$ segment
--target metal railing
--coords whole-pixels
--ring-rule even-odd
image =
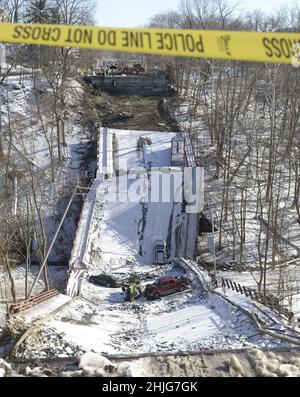
[[[290,321],[294,317],[294,313],[281,305],[279,300],[277,297],[269,295],[265,295],[253,289],[240,285],[240,284],[228,279],[222,278],[221,281],[221,287],[230,289],[238,293],[243,294],[247,297],[249,297],[254,300],[274,310],[280,314],[286,316]],[[219,284],[218,280],[214,280],[216,288]]]
[[[56,289],[51,289],[53,290],[45,291],[23,301],[16,304],[11,305],[9,309],[9,315],[12,316],[15,314],[22,312],[31,308],[55,296],[59,295],[59,291]]]

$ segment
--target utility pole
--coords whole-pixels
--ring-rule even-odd
[[[214,276],[216,279],[217,271],[216,259],[215,242],[215,235],[214,220],[214,216],[212,208],[211,210],[212,227],[213,241],[213,248],[214,264]]]
[[[214,140],[215,140],[213,123],[214,119],[214,113],[213,108],[215,89],[215,83],[214,79],[215,65],[214,59],[212,60],[211,69],[211,108],[211,121],[210,119],[211,125],[211,144],[214,145]]]

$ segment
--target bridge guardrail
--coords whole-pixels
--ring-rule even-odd
[[[288,309],[283,307],[280,303],[279,299],[277,297],[269,295],[265,295],[253,289],[251,289],[233,281],[225,278],[221,278],[221,286],[232,290],[236,292],[244,295],[276,311],[280,314],[286,316],[290,321],[294,317],[294,313]],[[219,280],[214,280],[216,287],[219,287]]]

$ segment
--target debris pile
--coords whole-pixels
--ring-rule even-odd
[[[28,377],[50,377],[55,376],[55,372],[48,368],[36,367],[32,369],[28,366],[25,370],[25,376]]]
[[[0,358],[0,378],[5,377],[11,375],[12,371],[12,369],[11,365],[4,360],[5,359]]]
[[[267,353],[257,349],[253,349],[251,353],[252,359],[258,376],[267,377],[300,377],[300,357],[290,357],[286,358],[281,355],[277,355],[272,352]]]
[[[54,329],[44,327],[34,334],[29,336],[23,343],[20,347],[18,352],[16,353],[16,357],[29,359],[46,358],[78,357],[85,353],[82,349],[76,346],[65,341],[63,333],[58,333]]]
[[[229,371],[232,377],[239,377],[246,376],[246,372],[237,356],[233,354],[230,360],[229,365]]]
[[[106,358],[96,353],[88,352],[81,357],[79,361],[78,367],[74,366],[67,366],[60,372],[59,376],[64,377],[128,377],[132,376],[129,364],[123,363],[118,365],[113,363]]]

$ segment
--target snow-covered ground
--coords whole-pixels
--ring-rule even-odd
[[[163,167],[167,168],[171,166],[171,140],[175,133],[137,131],[107,130],[99,150],[101,166],[86,202],[82,216],[82,222],[79,226],[71,266],[75,265],[73,271],[81,270],[81,281],[78,285],[79,296],[74,299],[42,327],[39,333],[40,345],[30,352],[30,338],[25,348],[20,354],[24,356],[58,356],[57,339],[61,343],[59,355],[72,355],[76,351],[92,351],[102,354],[131,354],[136,353],[190,351],[205,349],[233,349],[258,346],[271,347],[281,345],[277,340],[259,335],[256,323],[237,308],[217,295],[204,290],[202,283],[205,285],[210,280],[199,281],[195,274],[199,276],[196,263],[190,264],[194,271],[185,270],[173,263],[163,266],[152,265],[153,244],[155,240],[160,239],[167,241],[171,247],[169,255],[175,257],[176,245],[185,239],[184,233],[178,240],[178,233],[182,219],[182,206],[173,199],[165,203],[147,203],[145,197],[153,190],[148,173],[155,167]],[[147,301],[143,296],[133,303],[124,302],[124,295],[120,288],[112,289],[95,286],[88,281],[88,276],[103,273],[126,276],[135,274],[140,277],[143,285],[155,281],[158,277],[184,275],[192,279],[192,284],[189,290],[154,301]],[[125,200],[115,201],[116,193],[120,196],[125,196],[124,181],[128,182],[129,191],[139,197],[136,202]],[[232,300],[252,311],[250,302],[239,296],[231,296]],[[110,176],[111,164],[118,173]],[[127,177],[126,169],[131,169],[131,175]],[[66,345],[69,349],[64,351]]]
[[[156,174],[158,178],[164,174],[158,167],[171,167],[171,140],[177,134],[173,133],[109,130],[109,134],[113,135],[115,141],[114,160],[119,166],[120,175],[112,178],[99,186],[96,198],[93,217],[91,221],[89,240],[84,258],[84,262],[92,272],[94,268],[104,271],[107,267],[112,269],[120,267],[132,258],[147,265],[152,264],[154,242],[159,239],[167,241],[171,240],[171,256],[176,250],[173,231],[181,217],[182,205],[174,201],[174,193],[166,202],[161,202],[159,194],[163,191],[164,184],[162,178],[158,183],[158,202],[147,202],[154,189],[151,178]],[[142,139],[151,142],[146,162],[142,148],[137,143]],[[123,171],[127,169],[132,173],[129,177]],[[176,178],[172,188],[177,191]],[[150,162],[152,168],[147,168]]]
[[[11,148],[9,167],[9,172],[17,175],[19,181],[14,192],[12,183],[9,187],[12,194],[10,203],[14,202],[13,197],[17,197],[16,209],[19,220],[26,219],[27,197],[32,211],[30,219],[36,220],[36,230],[40,231],[41,225],[38,221],[37,211],[40,210],[41,220],[49,243],[53,237],[65,208],[75,186],[85,173],[93,171],[96,167],[96,162],[89,158],[93,148],[91,141],[91,124],[84,123],[82,103],[83,91],[81,84],[70,80],[66,100],[66,111],[64,115],[66,145],[62,145],[63,162],[58,160],[58,151],[53,108],[53,94],[49,85],[44,77],[37,73],[34,79],[32,74],[18,75],[18,69],[14,73],[5,79],[0,86],[1,142],[5,153]],[[67,263],[69,258],[77,225],[77,218],[80,212],[80,203],[77,196],[69,211],[50,256],[49,261],[60,266],[50,266],[49,275],[50,286],[63,290],[67,280],[67,267],[61,266]],[[6,323],[7,306],[4,302],[13,303],[13,293],[18,301],[25,299],[25,266],[19,263],[25,258],[18,259],[11,267],[15,291],[13,291],[9,277],[3,266],[0,270],[0,337]],[[28,292],[39,270],[33,264],[28,271]],[[45,289],[44,275],[42,274],[35,287],[34,295]],[[2,199],[2,194],[7,191],[1,188],[0,211],[0,218],[3,214],[2,209],[7,202]],[[2,186],[5,170],[3,166],[0,175],[0,186]],[[19,250],[26,243],[21,240]],[[36,195],[36,202],[33,198],[33,189]],[[34,254],[33,261],[38,259]]]
[[[246,272],[218,272],[218,278],[225,278],[233,281],[247,287],[251,288],[256,289],[260,278],[260,274],[258,271]],[[268,284],[268,291],[275,296],[278,294],[278,290],[279,286],[278,284],[280,277],[281,268],[275,269],[270,268],[267,270]],[[288,299],[285,299],[283,302],[286,307],[292,307],[295,317],[300,318],[300,294],[296,293]],[[292,266],[290,264],[289,269],[292,275],[298,273],[297,265]],[[298,278],[290,281],[291,282],[293,281],[295,288],[299,286],[299,282]]]
[[[11,143],[11,158],[9,170],[18,174],[18,185],[15,194],[18,198],[16,210],[21,219],[26,209],[26,195],[33,201],[31,197],[33,188],[35,189],[36,201],[32,211],[40,210],[43,224],[47,236],[50,241],[55,232],[62,213],[71,194],[72,190],[84,173],[84,169],[89,170],[89,162],[92,167],[92,161],[86,161],[90,141],[91,131],[87,131],[82,122],[80,100],[83,90],[80,84],[74,81],[70,81],[68,91],[65,118],[65,128],[66,146],[62,145],[64,161],[58,161],[57,138],[54,123],[54,117],[52,105],[53,99],[50,87],[46,80],[38,74],[34,78],[30,74],[19,76],[8,76],[0,86],[0,99],[2,116],[2,144],[5,152]],[[78,203],[73,203],[60,233],[57,243],[52,251],[49,259],[53,262],[67,263],[69,253],[72,247],[72,237],[76,228],[76,219],[79,211]],[[41,228],[37,221],[37,230]],[[2,175],[0,171],[0,185]],[[11,141],[9,137],[11,132]]]
[[[156,301],[146,301],[143,297],[134,303],[125,303],[121,290],[90,286],[89,293],[85,290],[82,297],[75,299],[56,315],[54,319],[47,322],[47,326],[42,331],[45,347],[47,336],[55,334],[63,335],[64,341],[71,345],[77,345],[83,351],[92,351],[102,354],[135,354],[162,351],[168,352],[177,351],[189,351],[205,349],[232,349],[257,346],[277,346],[277,342],[266,338],[262,339],[258,334],[255,324],[237,309],[213,294],[203,297],[195,285],[191,290]],[[32,314],[28,313],[22,316],[28,317],[28,321],[32,321]]]
[[[170,312],[158,314],[154,316],[149,316],[147,322],[150,334],[156,343],[168,347],[171,352],[174,349],[189,351],[205,349],[221,349],[228,345],[232,349],[255,345],[260,339],[253,336],[257,333],[253,324],[247,317],[242,315],[239,311],[222,302],[219,298],[211,294],[205,299],[199,300],[195,299],[185,303],[182,308],[175,300],[174,305],[174,309]]]
[[[99,156],[109,170],[108,161],[124,165],[121,160],[126,160],[133,172],[129,178],[121,173],[101,182],[97,181],[92,185],[91,198],[86,204],[86,209],[91,208],[90,217],[84,217],[84,231],[88,236],[83,255],[82,266],[84,273],[80,288],[80,295],[54,317],[41,332],[45,340],[47,335],[55,332],[63,337],[66,343],[77,346],[84,351],[92,351],[102,354],[138,353],[184,351],[207,349],[232,349],[257,346],[277,346],[278,342],[267,337],[262,338],[259,334],[255,323],[238,309],[218,296],[204,290],[209,278],[193,262],[186,270],[174,263],[163,266],[153,266],[152,261],[153,242],[157,239],[174,241],[174,227],[180,220],[182,208],[178,203],[146,203],[143,199],[151,189],[148,180],[149,163],[166,167],[170,166],[171,137],[175,135],[168,133],[109,130],[107,134],[113,134],[115,149],[109,156]],[[143,297],[132,303],[125,302],[121,288],[113,289],[96,286],[88,282],[88,275],[98,275],[103,273],[125,277],[135,274],[139,276],[144,285],[163,276],[187,275],[193,282],[189,290],[154,301],[148,301]],[[140,185],[141,199],[136,202],[115,202],[115,192],[123,194],[122,184],[125,178],[130,188],[141,175],[145,177]],[[138,150],[138,141],[141,137],[149,142],[146,154]],[[109,147],[102,142],[101,147]],[[169,253],[174,256],[175,249]],[[143,168],[137,172],[137,167]]]
[[[216,148],[212,146],[209,132],[204,122],[204,107],[200,106],[191,123],[191,113],[192,96],[179,97],[172,105],[166,103],[166,108],[183,129],[191,128],[191,134],[197,135],[197,142],[194,141],[194,149],[198,159],[205,169],[205,207],[203,212],[208,219],[214,216],[215,225],[219,230],[215,234],[217,261],[220,269],[239,268],[241,261],[244,269],[246,267],[251,271],[242,273],[238,272],[226,272],[222,275],[244,285],[257,289],[259,277],[259,254],[258,249],[259,237],[261,233],[261,260],[263,266],[265,258],[266,227],[257,216],[256,200],[259,192],[254,187],[257,177],[252,169],[250,180],[248,174],[245,215],[245,242],[243,246],[243,257],[240,256],[240,242],[238,229],[241,221],[241,189],[247,177],[247,173],[245,169],[255,165],[256,161],[253,154],[249,161],[245,160],[230,187],[228,216],[227,221],[223,221],[221,229],[222,234],[221,243],[221,249],[219,249],[220,223],[222,208],[222,197],[224,189],[224,182],[222,177],[216,180],[215,175],[216,170],[215,155]],[[299,317],[300,307],[299,260],[287,266],[279,266],[279,264],[300,256],[300,230],[296,210],[292,203],[291,187],[288,182],[288,164],[285,164],[286,159],[282,157],[277,160],[282,162],[281,181],[276,181],[274,189],[283,189],[279,201],[278,218],[281,222],[280,237],[276,244],[278,253],[273,264],[272,250],[273,238],[272,232],[270,236],[270,247],[266,256],[267,260],[267,291],[280,297],[282,303]],[[267,116],[260,111],[261,121],[260,129],[254,131],[246,130],[248,136],[237,127],[233,147],[235,155],[232,165],[238,166],[239,162],[248,150],[247,141],[255,138],[251,134],[259,133],[261,143],[258,147],[258,160],[261,165],[260,179],[264,186],[266,178],[266,171],[264,163],[264,148],[268,143],[269,133],[263,124]],[[208,246],[208,238],[212,237],[212,233],[205,233],[199,238],[198,245],[199,260],[210,263],[213,268],[213,256]],[[267,219],[267,212],[265,208],[262,215]],[[250,110],[248,118],[254,117]]]
[[[118,153],[115,154],[116,160],[119,164],[127,164],[127,168],[129,169],[137,167],[147,167],[150,161],[152,163],[152,167],[166,167],[171,166],[171,141],[173,137],[178,135],[178,133],[145,131],[115,130],[110,130],[111,134],[116,136]],[[138,146],[138,140],[144,139],[145,141],[150,143],[149,156],[145,164],[142,148]]]

